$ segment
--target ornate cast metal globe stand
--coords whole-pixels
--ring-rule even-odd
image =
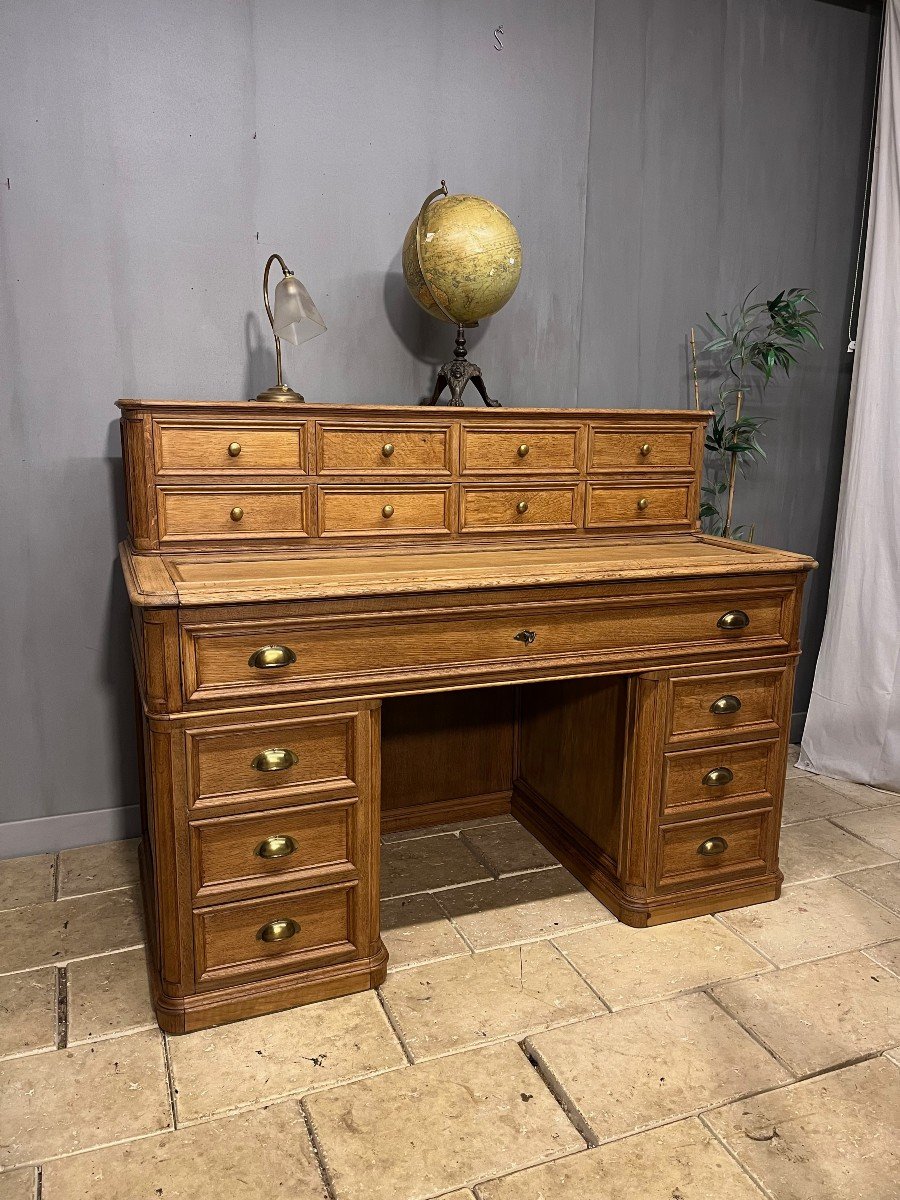
[[[470,380],[487,407],[501,407],[500,402],[491,398],[487,392],[480,367],[468,360],[464,325],[458,324],[453,360],[444,364],[439,368],[434,391],[427,404],[436,405],[445,388],[449,388],[451,398],[446,402],[448,406],[463,407],[462,394]]]

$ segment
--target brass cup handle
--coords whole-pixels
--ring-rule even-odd
[[[537,632],[525,629],[514,635],[514,640],[520,641],[525,645],[531,645],[536,640]]]
[[[750,625],[750,618],[746,612],[736,608],[725,613],[717,621],[717,627],[728,631],[744,629]]]
[[[391,504],[386,504],[382,509],[382,515],[384,518],[389,519],[394,515],[394,508]]]
[[[717,836],[708,839],[701,843],[697,850],[697,854],[704,857],[711,857],[719,855],[725,852],[728,847],[727,841],[721,837]]]
[[[519,514],[523,514],[527,512],[529,506],[526,501],[522,500],[516,504],[516,510]]]
[[[296,654],[291,648],[281,645],[274,644],[262,647],[255,651],[248,660],[248,665],[258,669],[273,669],[288,666],[296,662]]]
[[[740,710],[742,706],[741,700],[737,696],[730,694],[725,694],[721,696],[710,705],[709,711],[713,714],[718,716],[734,714]]]
[[[529,446],[523,443],[518,446],[517,450],[517,454],[519,458],[524,458],[528,455],[529,451]]]
[[[228,453],[230,457],[236,457],[240,455],[242,448],[241,444],[235,441],[229,444],[228,449]]]
[[[257,754],[251,761],[251,768],[260,772],[275,772],[288,770],[299,762],[298,757],[292,750],[280,748],[272,748]]]
[[[244,513],[243,507],[235,506],[230,510],[230,517],[233,522],[239,522],[243,519]]]
[[[295,841],[288,835],[273,835],[264,840],[254,851],[255,856],[268,860],[277,859],[291,855],[297,848]]]
[[[261,941],[269,943],[279,942],[292,938],[300,931],[300,925],[291,918],[283,918],[269,922],[260,929],[257,936]]]
[[[647,457],[651,452],[651,447],[649,443],[644,443],[639,447],[639,452],[642,457]]]
[[[637,502],[637,507],[639,511],[644,511],[648,508],[649,504],[649,500],[645,497],[641,497]]]
[[[732,782],[734,778],[733,772],[727,767],[718,767],[712,769],[703,777],[702,782],[703,786],[716,787],[724,786]]]
[[[390,443],[387,443],[383,445],[381,452],[383,457],[387,458],[391,457],[394,453],[395,449],[394,445]]]

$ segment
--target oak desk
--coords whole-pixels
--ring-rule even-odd
[[[388,961],[378,930],[380,831],[510,811],[621,920],[637,927],[771,899],[779,894],[778,835],[802,588],[811,558],[702,536],[696,525],[705,413],[672,411],[428,409],[121,400],[129,536],[120,553],[131,602],[142,761],[142,869],[156,1012],[162,1028],[176,1033],[378,985]]]

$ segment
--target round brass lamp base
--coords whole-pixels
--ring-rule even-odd
[[[257,395],[256,400],[262,402],[281,402],[304,403],[304,397],[292,389],[284,385],[269,388]]]

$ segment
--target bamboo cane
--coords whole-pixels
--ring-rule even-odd
[[[726,515],[723,531],[723,537],[729,537],[732,523],[734,493],[736,480],[737,458],[737,452],[732,451],[729,472]],[[743,390],[737,389],[736,396],[735,424],[740,420],[744,396]]]
[[[695,330],[692,325],[690,335],[690,341],[692,364],[693,389],[695,408],[699,411],[701,406],[697,363],[696,349]]]

